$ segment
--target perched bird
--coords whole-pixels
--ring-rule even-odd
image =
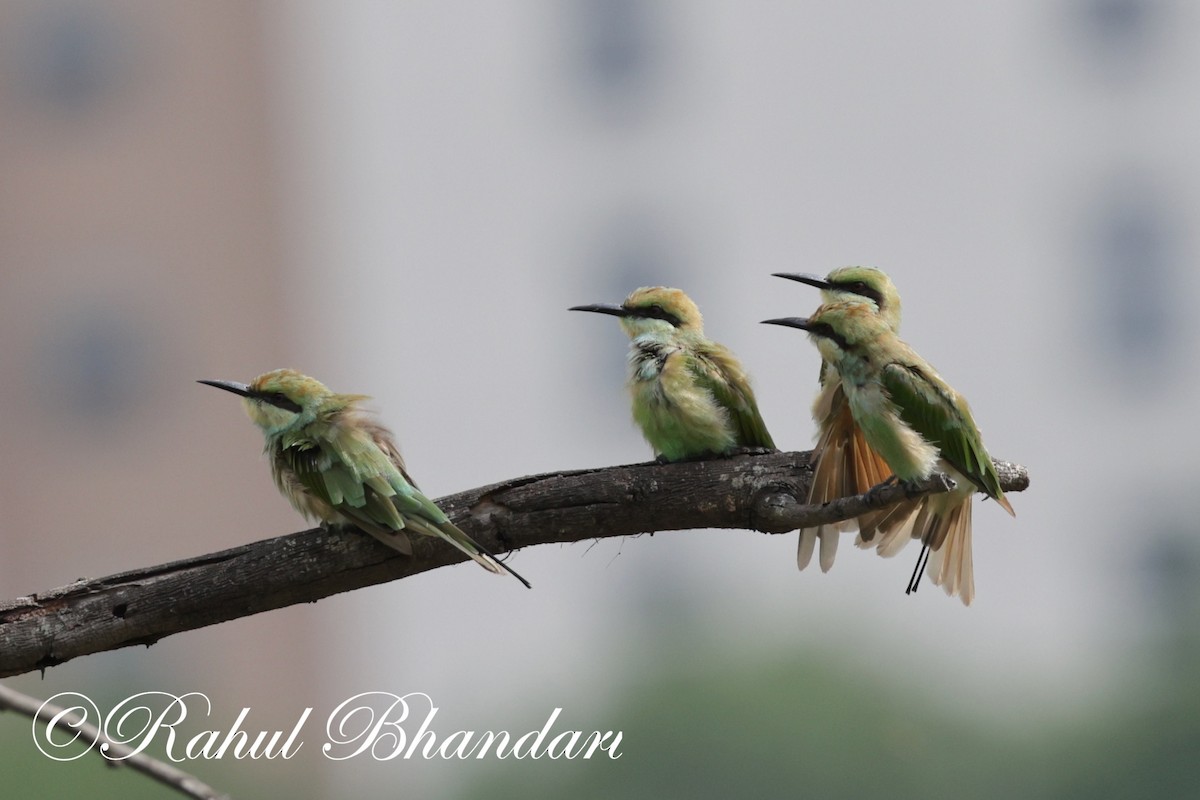
[[[401,553],[412,555],[408,531],[444,539],[489,571],[499,574],[503,568],[529,588],[530,584],[452,523],[444,512],[418,490],[408,474],[392,434],[359,405],[367,396],[335,393],[315,379],[292,370],[282,369],[260,375],[249,385],[225,381],[204,380],[198,381],[242,396],[247,413],[265,436],[265,448],[278,489],[303,516],[328,524],[356,526]]]
[[[583,305],[569,309],[616,315],[631,340],[628,386],[632,397],[633,416],[657,456],[667,462],[712,455],[725,455],[740,447],[775,448],[757,407],[747,374],[733,354],[725,347],[704,337],[700,310],[681,290],[662,287],[641,287],[629,295],[622,305]]]
[[[935,583],[968,605],[975,595],[971,551],[971,499],[975,491],[982,491],[1015,517],[966,402],[910,347],[896,336],[873,303],[857,297],[823,305],[807,318],[772,319],[765,322],[807,330],[825,360],[834,365],[841,377],[851,411],[868,444],[883,457],[898,480],[918,483],[940,470],[957,483],[953,491],[928,497],[913,526],[924,532],[922,556],[929,550],[927,566]],[[926,565],[919,560],[908,590],[914,590]]]
[[[812,453],[813,473],[807,503],[820,505],[842,497],[861,494],[887,479],[892,473],[886,462],[867,442],[852,416],[840,376],[834,365],[823,359],[820,372],[820,388],[811,410],[817,425],[817,440]],[[778,273],[773,275],[820,288],[823,302],[829,303],[846,298],[859,298],[874,305],[877,314],[890,330],[898,333],[901,313],[900,296],[886,273],[873,267],[851,266],[833,270],[826,278],[808,274]],[[826,572],[833,566],[840,532],[859,526],[859,546],[872,546],[879,523],[885,523],[883,542],[890,544],[898,536],[903,544],[909,536],[907,522],[914,519],[923,497],[900,504],[905,507],[864,516],[857,519],[801,529],[797,557],[798,566],[802,570],[808,565],[819,540],[821,569]]]

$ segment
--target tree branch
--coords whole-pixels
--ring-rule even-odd
[[[163,565],[92,579],[0,604],[0,677],[46,668],[83,655],[133,645],[149,645],[169,635],[400,578],[465,560],[459,551],[437,540],[413,536],[414,556],[404,557],[358,532],[317,528]],[[805,505],[811,472],[807,452],[756,452],[724,458],[670,464],[648,463],[529,476],[452,495],[436,501],[460,527],[495,554],[552,541],[561,543],[650,532],[702,528],[732,528],[777,533],[848,518],[883,507],[906,496],[905,486],[880,486],[863,495],[820,506]],[[996,462],[1004,491],[1021,491],[1029,485],[1027,472],[1020,465]],[[926,490],[945,491],[935,480]]]
[[[98,753],[109,767],[126,766],[197,800],[229,800],[229,796],[219,792],[189,773],[112,740],[97,727],[86,722],[78,713],[74,717],[64,716],[59,724],[75,732],[90,746],[99,743]],[[0,711],[10,710],[48,725],[57,717],[64,714],[64,708],[42,701],[0,684]]]

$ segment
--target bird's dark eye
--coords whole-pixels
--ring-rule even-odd
[[[875,302],[881,309],[883,305],[883,298],[880,292],[874,288],[870,286],[864,281],[860,280],[845,284],[841,287],[846,291],[862,296]]]
[[[679,317],[663,308],[661,304],[655,303],[648,307],[645,315],[648,317],[659,319],[667,322],[675,327],[680,327],[681,321]]]

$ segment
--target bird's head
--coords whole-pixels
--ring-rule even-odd
[[[774,275],[807,284],[821,289],[823,302],[829,304],[844,300],[865,299],[874,304],[878,314],[893,332],[898,332],[901,318],[901,303],[898,291],[886,273],[874,267],[862,266],[848,266],[835,269],[824,278],[809,274],[787,273],[774,273]]]
[[[607,314],[619,317],[622,327],[632,339],[647,333],[672,334],[679,331],[702,333],[702,316],[696,304],[681,290],[667,287],[642,287],[631,293],[620,306],[597,304],[572,307],[568,310],[588,311]]]
[[[291,369],[279,369],[259,375],[250,385],[230,381],[202,380],[198,382],[240,395],[251,420],[268,436],[301,427],[313,421],[321,410],[333,399],[338,397],[319,381]]]
[[[855,352],[890,330],[877,311],[877,306],[871,301],[857,297],[852,299],[823,304],[807,318],[790,317],[765,320],[764,323],[797,328],[806,331],[827,360],[834,360],[842,354]]]

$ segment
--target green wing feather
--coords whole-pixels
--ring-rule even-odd
[[[413,491],[399,472],[379,450],[350,444],[350,451],[340,445],[347,443],[314,438],[298,438],[284,444],[280,456],[304,488],[315,497],[370,532],[378,534],[394,533],[406,528],[405,509],[393,500],[406,488]],[[347,459],[347,452],[355,453],[355,462]]]
[[[404,470],[372,437],[370,431],[361,429],[340,430],[330,425],[320,434],[296,433],[279,441],[278,457],[307,491],[364,530],[398,550],[411,555],[412,549],[405,530],[444,539],[491,572],[506,570],[528,587],[528,581],[494,557],[453,524],[441,509],[410,483]]]
[[[937,448],[945,460],[990,496],[1002,501],[1004,497],[993,463],[985,448],[966,402],[935,376],[928,375],[917,366],[891,362],[881,370],[882,383],[904,422]]]
[[[736,435],[737,445],[744,447],[762,447],[775,449],[775,445],[758,408],[747,378],[733,359],[731,354],[697,352],[696,356],[688,359],[688,367],[698,386],[710,392],[716,402],[728,411]]]

